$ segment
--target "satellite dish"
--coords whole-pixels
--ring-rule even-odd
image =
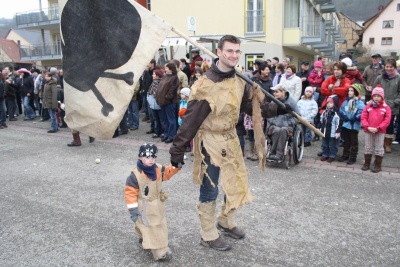
[[[382,11],[384,8],[383,4],[382,6],[381,4],[378,8],[379,11]]]

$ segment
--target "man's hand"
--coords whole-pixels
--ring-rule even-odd
[[[339,133],[335,133],[335,138],[338,139],[339,139],[341,134]]]
[[[283,104],[285,105],[285,108],[288,113],[294,112],[293,111],[293,110],[291,106],[287,103]]]
[[[131,219],[135,224],[139,215],[140,216],[141,215],[138,209],[139,208],[132,208],[134,209],[129,209]]]

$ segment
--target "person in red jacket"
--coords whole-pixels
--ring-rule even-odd
[[[375,155],[374,165],[371,169],[372,172],[377,172],[381,171],[381,166],[383,158],[384,152],[384,147],[383,147],[386,129],[390,123],[391,119],[391,110],[384,100],[384,89],[380,87],[375,87],[372,92],[372,101],[365,106],[362,113],[361,118],[361,122],[365,133],[365,153],[364,151],[365,162],[363,166],[362,165],[362,170],[366,170],[370,169],[370,165],[373,151]]]
[[[320,112],[321,114],[325,109],[327,97],[332,96],[335,102],[335,106],[341,106],[346,99],[348,92],[348,90],[351,84],[350,80],[344,76],[347,70],[347,65],[342,62],[336,62],[333,66],[334,75],[330,76],[322,83],[321,88],[321,94],[326,97],[321,105]]]
[[[349,58],[347,57],[341,60],[341,62],[345,63],[347,66],[347,70],[344,75],[344,76],[350,80],[351,84],[357,83],[361,84],[363,83],[363,79],[362,75],[358,69],[357,70],[357,66],[352,66],[353,61]]]

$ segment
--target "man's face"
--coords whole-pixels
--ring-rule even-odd
[[[272,59],[272,64],[274,64],[274,65],[278,63],[279,62],[275,59]]]
[[[217,54],[219,58],[219,64],[223,64],[222,65],[221,67],[226,68],[234,68],[237,64],[239,60],[241,52],[240,49],[240,44],[237,44],[225,41],[223,45],[222,49],[217,48]]]
[[[307,71],[309,69],[309,65],[307,64],[302,64],[301,67],[304,71]]]
[[[149,63],[147,66],[148,69],[152,70],[154,68],[153,63]]]
[[[283,99],[285,95],[285,91],[281,89],[278,89],[273,91],[274,94],[273,94],[275,98],[279,99]]]
[[[7,76],[10,72],[10,69],[7,67],[6,66],[3,70],[3,72],[7,73],[6,74]]]
[[[268,67],[267,67],[263,70],[261,70],[261,75],[263,75],[265,77],[269,75],[270,71]]]
[[[378,65],[381,60],[382,59],[378,57],[374,57],[372,58],[373,62],[373,65]]]
[[[287,60],[285,59],[283,59],[282,62],[282,64],[286,67],[288,64]]]

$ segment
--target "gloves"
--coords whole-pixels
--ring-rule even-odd
[[[356,116],[354,116],[350,118],[350,122],[353,123],[357,121],[357,120]]]
[[[349,120],[348,116],[347,115],[343,115],[342,117],[344,122],[348,122]]]
[[[138,209],[139,208],[134,208],[129,210],[131,216],[130,216],[132,221],[135,223],[137,220],[138,216],[140,216],[141,215]]]
[[[289,104],[285,103],[284,106],[285,104],[285,108],[288,113],[293,112],[293,110],[291,106]]]
[[[176,168],[182,168],[182,167],[184,164],[183,160],[182,162],[176,162],[172,160],[171,161],[171,165]]]
[[[338,139],[340,138],[340,133],[335,133],[335,138]]]

